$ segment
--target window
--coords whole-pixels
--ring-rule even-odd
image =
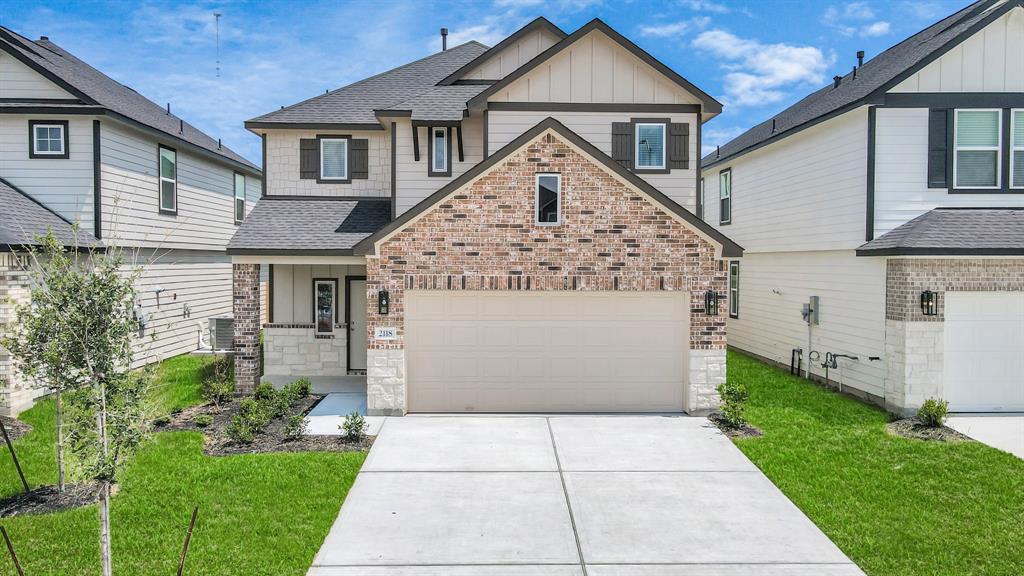
[[[432,131],[433,147],[432,170],[435,172],[445,172],[447,164],[446,152],[447,146],[446,129],[442,128],[434,128]]]
[[[1011,188],[1024,188],[1024,110],[1011,110]]]
[[[348,138],[320,138],[320,179],[332,181],[344,181],[348,180]]]
[[[242,222],[245,218],[246,181],[244,175],[236,172],[234,175],[234,218],[236,223]]]
[[[177,214],[176,184],[176,150],[167,147],[159,146],[159,212],[166,214]]]
[[[728,295],[729,315],[732,318],[738,318],[739,312],[739,261],[731,261],[729,264],[729,297]]]
[[[337,317],[337,301],[338,279],[314,279],[314,315],[315,333],[320,334],[329,334],[333,332]]]
[[[537,174],[536,181],[536,193],[537,223],[544,225],[560,224],[560,174]]]
[[[1000,185],[1001,110],[955,110],[954,146],[954,188],[998,189]]]
[[[720,212],[719,216],[720,224],[731,224],[731,170],[726,169],[719,173],[720,181],[719,187],[720,203]]]
[[[68,121],[35,121],[29,120],[30,158],[38,158],[65,159],[69,158],[68,143]]]
[[[637,123],[635,128],[636,148],[635,152],[636,168],[640,170],[648,169],[661,170],[666,167],[665,158],[666,124]]]

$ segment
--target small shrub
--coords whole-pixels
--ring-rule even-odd
[[[308,379],[302,378],[285,386],[284,391],[289,397],[291,403],[294,404],[310,395],[312,391],[312,384]]]
[[[260,402],[251,397],[242,400],[240,404],[238,417],[245,421],[247,427],[251,429],[254,434],[262,432],[273,418],[272,409],[268,402]]]
[[[256,387],[253,397],[257,400],[264,401],[271,400],[276,396],[277,392],[273,385],[268,382],[262,382]]]
[[[720,411],[720,421],[727,427],[733,429],[740,429],[747,425],[744,415],[745,406],[744,405],[749,396],[748,390],[741,384],[728,382],[720,384],[716,388],[722,400],[722,405]]]
[[[929,398],[922,404],[917,413],[917,419],[923,424],[929,427],[937,428],[943,425],[946,419],[948,411],[948,402],[944,400],[936,398]]]
[[[213,423],[213,416],[208,414],[198,414],[193,419],[193,423],[197,426],[201,428],[205,428],[209,426]]]
[[[367,425],[363,416],[357,410],[345,416],[344,422],[338,427],[344,432],[344,438],[350,441],[361,441],[365,436],[365,432]]]
[[[228,426],[226,432],[231,441],[241,444],[246,444],[251,443],[254,439],[255,433],[248,419],[239,414],[234,416]]]
[[[202,381],[202,394],[204,399],[209,403],[211,403],[219,409],[224,404],[229,402],[235,391],[235,386],[233,380],[223,380],[211,378]]]
[[[307,433],[308,427],[308,421],[304,414],[296,414],[288,418],[283,430],[284,435],[287,440],[299,440]]]

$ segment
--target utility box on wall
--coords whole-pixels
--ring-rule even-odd
[[[804,304],[801,311],[802,316],[805,322],[816,325],[819,324],[819,296],[809,296],[809,302]]]

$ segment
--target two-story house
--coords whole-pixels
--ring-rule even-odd
[[[366,394],[370,414],[417,412],[618,411],[678,412],[711,408],[717,401],[715,386],[725,378],[725,316],[717,301],[726,291],[725,258],[739,257],[741,248],[695,216],[701,124],[722,110],[718,102],[598,19],[569,34],[541,17],[492,47],[469,42],[246,122],[246,127],[263,137],[266,195],[228,244],[235,266],[236,384],[250,391],[259,377],[260,301],[257,280],[261,267],[269,268],[269,319],[262,327],[267,380],[304,376],[343,384],[352,374]]]
[[[26,252],[38,236],[52,230],[65,245],[123,249],[127,260],[145,268],[138,285],[140,333],[135,345],[135,364],[140,365],[197,349],[199,327],[210,316],[231,315],[231,261],[225,253],[226,244],[262,193],[262,172],[251,163],[172,113],[85,63],[46,38],[31,40],[0,26],[0,329],[14,318],[14,305],[3,300],[24,301],[27,297]],[[46,390],[24,380],[7,352],[0,350],[0,412],[18,413]],[[78,223],[77,242],[71,223]]]
[[[1024,411],[1024,4],[1018,0],[979,0],[885,51],[721,147],[702,161],[704,219],[746,247],[744,259],[730,264],[729,345],[843,387],[900,412],[912,411],[929,397],[944,397],[955,411]]]

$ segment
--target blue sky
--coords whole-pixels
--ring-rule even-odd
[[[497,0],[458,3],[411,0],[356,2],[305,0],[300,2],[250,1],[181,2],[4,0],[0,5],[0,23],[32,39],[44,35],[112,77],[159,103],[171,102],[173,111],[258,164],[260,160],[259,138],[244,129],[242,121],[439,51],[439,27],[449,27],[451,45],[475,39],[491,46],[533,18],[542,14],[569,33],[597,16],[725,104],[724,114],[704,125],[704,150],[711,150],[853,67],[857,50],[865,50],[870,57],[970,2],[966,0],[875,0],[849,2],[770,0],[755,2],[720,0],[679,0],[664,2],[609,0]],[[215,12],[220,12],[220,78],[216,74]]]

